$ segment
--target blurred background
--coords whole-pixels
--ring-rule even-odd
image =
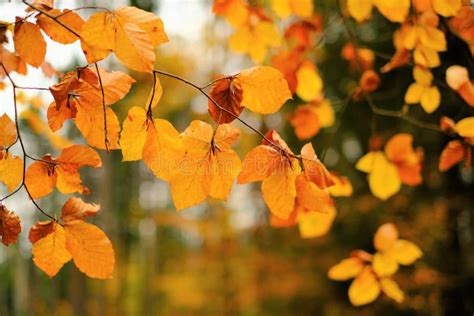
[[[153,177],[142,163],[122,163],[121,151],[100,152],[105,165],[98,171],[83,170],[82,178],[92,192],[85,200],[102,204],[102,210],[93,221],[105,231],[112,240],[117,258],[114,278],[106,281],[88,279],[70,263],[52,280],[33,265],[27,231],[40,218],[22,191],[4,203],[21,217],[23,230],[18,244],[0,248],[0,315],[351,315],[469,315],[474,313],[474,192],[473,169],[458,166],[443,174],[437,169],[439,154],[449,139],[436,131],[421,129],[399,119],[374,116],[365,102],[345,102],[358,79],[340,53],[348,40],[334,1],[318,1],[314,7],[323,20],[324,36],[312,54],[324,81],[326,98],[332,100],[338,122],[311,140],[327,167],[349,177],[354,188],[352,197],[336,199],[338,214],[330,231],[325,237],[302,239],[296,227],[279,229],[269,226],[269,214],[262,200],[259,183],[235,186],[227,203],[213,200],[178,213],[174,209],[167,184]],[[233,31],[227,23],[212,13],[212,2],[207,0],[173,0],[57,1],[55,6],[71,8],[87,5],[111,7],[132,5],[157,13],[163,20],[171,41],[158,49],[156,67],[182,76],[200,84],[208,83],[218,73],[231,74],[254,64],[248,57],[232,53],[228,48],[228,38]],[[372,238],[377,228],[385,222],[393,222],[398,227],[401,237],[419,245],[425,255],[412,266],[402,268],[394,277],[407,296],[402,304],[397,304],[384,296],[366,307],[354,308],[346,297],[350,282],[335,282],[327,278],[327,270],[357,248],[373,252]],[[386,139],[398,132],[412,133],[416,144],[425,148],[424,184],[414,188],[404,186],[400,193],[384,202],[374,197],[368,189],[366,175],[356,170],[354,164],[368,149],[369,138],[377,134]],[[45,153],[58,154],[57,146],[69,142],[84,143],[79,133],[71,123],[53,136],[45,124],[45,111],[52,98],[47,94],[25,93],[21,95],[22,123],[30,152],[40,156]],[[170,120],[180,132],[194,119],[211,121],[207,111],[207,100],[180,82],[160,77],[165,91],[156,116]],[[376,70],[387,62],[385,56],[393,54],[392,35],[395,26],[376,14],[372,23],[359,27],[358,34],[362,43],[379,52],[375,61]],[[263,132],[275,127],[296,153],[304,143],[296,138],[287,118],[301,101],[287,102],[281,112],[264,117],[245,111],[242,118]],[[410,67],[382,76],[382,87],[372,95],[381,108],[398,109],[403,102],[404,93],[412,80]],[[64,47],[48,40],[48,61],[62,73],[85,63],[78,43]],[[152,83],[150,74],[130,73],[137,82],[128,96],[113,107],[122,122],[130,107],[145,104]],[[440,85],[443,97],[441,109],[434,115],[427,115],[418,106],[410,111],[421,120],[438,124],[441,114],[457,119],[473,112],[460,104],[457,98]],[[18,1],[0,0],[0,20],[12,20],[17,15],[23,15],[24,6]],[[236,148],[241,157],[260,142],[259,138],[236,122],[243,133]],[[50,86],[56,79],[44,78],[40,71],[31,69],[28,77],[15,76],[15,80],[24,85]],[[441,56],[461,65],[467,59],[461,41],[456,38],[448,38],[451,52]],[[57,215],[66,197],[55,194],[39,201],[42,207]],[[0,91],[0,113],[12,111],[11,91]],[[123,69],[115,59],[109,58],[99,64],[108,69]],[[83,11],[84,18],[93,11]]]

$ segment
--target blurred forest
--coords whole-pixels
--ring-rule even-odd
[[[98,171],[85,170],[81,176],[93,193],[86,198],[101,204],[103,213],[93,220],[112,240],[117,258],[114,278],[106,281],[90,279],[69,264],[52,280],[33,265],[26,228],[38,219],[22,194],[9,203],[25,208],[21,214],[25,229],[18,244],[0,248],[0,315],[388,315],[471,315],[474,310],[474,172],[459,165],[444,174],[438,171],[439,153],[450,139],[437,131],[417,127],[402,119],[374,115],[366,101],[348,101],[349,93],[357,84],[358,78],[340,53],[349,39],[335,1],[315,1],[315,10],[322,18],[322,39],[311,55],[323,77],[325,97],[333,102],[337,122],[310,140],[326,166],[348,177],[354,188],[353,196],[336,199],[337,216],[329,233],[323,237],[307,239],[301,238],[297,227],[276,229],[269,225],[269,214],[261,197],[259,184],[236,185],[227,203],[213,200],[177,213],[174,209],[167,184],[157,179],[140,163],[122,163],[121,151],[100,152],[105,165]],[[173,23],[181,25],[177,32],[163,19],[172,41],[157,52],[157,64],[159,68],[203,84],[210,81],[215,73],[232,73],[253,64],[248,57],[232,53],[228,48],[229,25],[212,14],[212,1],[131,0],[129,4],[162,15],[165,6],[169,17],[180,18],[180,10],[187,6],[199,9],[194,17]],[[388,222],[396,224],[403,238],[415,242],[423,251],[423,257],[414,264],[399,271],[394,278],[406,294],[404,302],[397,304],[385,296],[365,307],[353,307],[347,299],[348,282],[335,282],[328,279],[327,270],[355,249],[373,250],[373,235],[380,225]],[[416,145],[424,148],[423,184],[416,187],[406,187],[387,201],[379,200],[369,191],[365,174],[355,169],[354,164],[368,149],[370,136],[377,135],[385,139],[398,132],[412,133]],[[181,131],[194,119],[211,120],[207,112],[207,100],[185,85],[167,78],[160,78],[165,91],[157,113],[159,117],[168,119]],[[391,36],[395,26],[375,12],[370,23],[354,26],[360,45],[370,47],[376,54],[374,69],[382,67],[394,52]],[[381,75],[382,83],[379,90],[372,93],[373,101],[382,109],[399,110],[406,90],[413,81],[410,66]],[[287,119],[301,101],[289,101],[278,113],[263,117],[247,111],[243,113],[243,118],[264,132],[273,127],[285,138],[291,148],[300,148],[305,143],[297,139]],[[456,119],[474,114],[474,109],[461,106],[459,99],[441,84],[442,105],[436,114],[427,115],[420,107],[410,107],[410,114],[422,121],[438,124],[441,114]],[[152,83],[149,75],[131,72],[137,83],[127,97],[114,107],[121,123],[129,108],[145,103]],[[442,60],[465,66],[474,75],[473,60],[465,43],[455,36],[447,34],[449,53],[441,53]],[[55,152],[51,139],[37,133],[34,120],[24,114],[21,126],[33,132],[28,134],[28,145],[38,152]],[[45,95],[26,94],[22,103],[27,112],[47,108],[49,100]],[[243,129],[237,152],[241,157],[261,141],[255,134]],[[59,212],[64,198],[54,195],[41,200],[41,205]],[[80,133],[71,125],[62,136],[68,139],[80,139]],[[202,27],[199,32],[181,36],[178,32],[184,28],[193,29],[197,20]],[[92,5],[110,5],[109,1],[77,1],[71,6]],[[81,63],[75,60],[59,71],[67,71]],[[107,60],[108,69],[121,68],[114,60]],[[0,11],[12,9],[2,0]],[[447,71],[443,66],[433,70],[435,74]]]

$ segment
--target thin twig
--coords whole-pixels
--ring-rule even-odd
[[[56,17],[41,9],[40,9],[29,3],[25,0],[22,0],[22,4],[23,3],[34,10],[50,18],[67,30],[79,38],[81,38],[80,34],[79,34],[61,21]]]
[[[104,137],[105,149],[110,153],[109,146],[108,134],[107,123],[106,104],[105,99],[105,93],[100,73],[98,66],[96,61],[96,63],[94,63],[96,71],[97,71],[98,79],[102,97],[103,116],[104,122]]]
[[[37,203],[32,196],[25,182],[26,178],[26,162],[27,158],[33,158],[27,154],[25,146],[22,139],[20,130],[18,110],[16,94],[17,87],[3,63],[0,63],[0,65],[6,75],[12,86],[13,94],[14,109],[14,113],[15,125],[17,133],[17,140],[20,144],[23,155],[22,180],[20,185],[12,192],[6,196],[0,199],[0,201],[3,201],[16,193],[23,187],[25,190],[31,201],[40,212],[52,220],[56,219],[50,215],[43,210]]]

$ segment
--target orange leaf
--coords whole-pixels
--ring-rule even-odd
[[[62,44],[70,44],[80,39],[74,34],[63,26],[64,24],[75,32],[79,34],[84,23],[84,20],[76,13],[72,11],[66,9],[62,10],[54,9],[48,11],[48,15],[55,17],[56,21],[51,18],[43,14],[37,15],[37,22],[39,26],[52,40]],[[57,21],[60,21],[63,25],[60,25]]]
[[[452,167],[460,162],[464,159],[466,155],[466,151],[464,146],[462,142],[458,140],[454,140],[449,142],[443,150],[441,154],[438,169],[439,167],[439,171],[444,172],[448,170]]]
[[[104,109],[100,108],[101,107],[84,109],[78,106],[75,121],[76,125],[86,140],[89,145],[101,149],[106,149],[106,141],[108,144],[108,149],[112,150],[120,148],[118,143],[120,130],[120,125],[117,116],[111,108],[107,107],[105,109],[106,122],[104,125]],[[107,127],[107,138],[105,134],[105,124]]]
[[[284,159],[279,152],[275,149],[269,146],[264,145],[260,145],[251,150],[245,157],[242,168],[242,172],[238,176],[238,183],[242,184],[246,183],[259,181],[263,180],[267,178],[283,163]]]
[[[63,227],[55,222],[53,224],[53,231],[45,236],[45,237],[38,240],[33,244],[32,252],[35,265],[51,277],[55,276],[57,274],[64,264],[71,260],[71,253],[66,248],[66,235]]]
[[[334,185],[335,183],[329,172],[326,168],[318,158],[311,143],[306,143],[303,147],[301,151],[302,160],[305,173],[306,177],[311,181],[316,184],[319,188],[324,189]]]
[[[16,127],[14,123],[9,117],[8,115],[4,114],[0,117],[0,151],[2,147],[8,147],[10,146],[15,142],[17,135]]]
[[[243,97],[243,92],[238,80],[234,80],[230,78],[218,80],[213,86],[209,94],[213,100],[223,108],[229,111],[229,113],[220,109],[210,100],[208,100],[209,113],[210,113],[215,122],[220,124],[233,122],[232,121],[241,114],[244,108],[241,104]],[[230,113],[235,114],[233,117]]]
[[[97,152],[93,149],[89,147],[81,145],[72,145],[62,150],[60,155],[54,160],[57,162],[63,164],[73,164],[78,167],[87,166],[93,167],[97,168],[102,166],[102,162],[100,157]]]
[[[282,219],[287,219],[295,207],[295,199],[297,194],[296,189],[296,178],[301,172],[299,164],[297,160],[290,161],[285,160],[278,168],[272,172],[270,176],[262,181],[262,193],[264,201],[272,213],[276,216]]]
[[[72,197],[67,200],[62,209],[62,220],[67,223],[76,220],[84,220],[88,217],[96,215],[100,208],[100,205],[94,204],[85,203],[82,199],[76,197]]]
[[[26,172],[25,185],[32,197],[36,199],[47,195],[52,192],[54,187],[56,183],[55,175],[53,175],[52,169],[53,167],[46,163],[37,161],[30,165]]]
[[[298,107],[292,115],[290,119],[290,124],[294,127],[296,136],[301,140],[309,139],[316,135],[320,131],[321,125],[320,127],[319,117],[316,110],[315,112],[315,106],[309,105],[298,106]]]
[[[5,206],[0,204],[0,235],[2,243],[7,246],[12,243],[17,243],[18,236],[21,231],[20,218],[13,212],[8,210]]]
[[[65,223],[65,233],[66,237],[65,244],[66,248],[72,256],[74,262],[78,269],[90,277],[94,278],[103,279],[111,278],[114,269],[115,261],[115,254],[112,245],[110,241],[103,231],[96,226],[80,220]]]
[[[120,137],[120,145],[123,157],[123,161],[132,161],[142,159],[142,154],[147,136],[147,124],[146,111],[141,107],[136,107],[136,106],[129,109],[128,114],[123,124],[123,128]],[[148,161],[151,157],[147,157]],[[151,125],[149,128],[153,128]],[[151,149],[147,149],[149,152]]]
[[[26,21],[21,21],[18,17],[15,25],[14,36],[15,52],[20,56],[22,60],[34,67],[40,67],[44,60],[46,52],[46,43],[40,30],[39,26],[30,22]]]
[[[106,57],[112,51],[114,51],[119,60],[128,67],[136,71],[149,72],[153,70],[155,59],[154,47],[168,41],[161,20],[153,14],[136,8],[124,7],[112,12],[100,12],[92,15],[82,28],[81,37],[81,45],[89,64],[98,61]]]
[[[178,162],[179,162],[185,151],[183,142],[177,130],[173,127],[171,123],[165,120],[159,119],[155,119],[154,121],[148,124],[148,129],[142,153],[145,164],[153,173],[157,177],[168,181],[174,173],[180,173]]]

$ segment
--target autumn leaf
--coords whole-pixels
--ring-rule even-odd
[[[46,52],[46,42],[44,39],[39,26],[30,22],[26,21],[22,21],[18,17],[15,26],[14,37],[15,51],[25,62],[34,67],[40,67],[43,62],[45,58]]]
[[[3,154],[0,150],[0,182],[3,182],[6,186],[8,191],[11,192],[20,184],[22,180],[23,170],[23,160],[19,157],[15,157],[8,153]]]
[[[296,136],[301,140],[309,139],[318,134],[321,128],[331,127],[335,122],[335,115],[334,110],[329,100],[324,100],[322,101],[315,101],[308,104],[299,106],[289,119],[291,125],[294,127]]]
[[[328,233],[336,216],[336,210],[334,206],[330,203],[327,207],[323,206],[326,212],[317,211],[301,212],[299,213],[297,218],[299,227],[300,234],[302,238],[313,238],[322,236]]]
[[[152,72],[155,60],[154,47],[159,45],[168,41],[161,19],[151,13],[132,7],[122,7],[115,11],[111,12],[102,12],[96,13],[89,18],[82,28],[81,35],[81,42],[82,48],[89,63],[93,63],[105,58],[113,51],[121,62],[126,66],[134,70],[144,72]]]
[[[257,113],[264,114],[274,113],[279,110],[286,100],[291,99],[291,93],[289,90],[288,85],[282,74],[277,70],[270,67],[260,66],[247,69],[240,72],[236,77],[243,91],[243,99],[241,104],[250,110]]]
[[[66,238],[66,248],[72,256],[74,263],[80,271],[93,278],[104,279],[111,278],[115,264],[115,257],[112,245],[105,233],[97,227],[81,220],[74,220],[66,223],[64,227]]]
[[[29,238],[33,245],[33,260],[38,267],[51,277],[55,276],[65,263],[72,259],[80,271],[93,278],[106,279],[111,277],[114,269],[115,261],[115,255],[111,242],[102,230],[95,226],[84,221],[88,217],[93,216],[99,211],[100,205],[86,203],[79,198],[73,197],[66,201],[62,209],[62,216],[63,226],[56,221],[38,222],[31,228]]]
[[[5,206],[0,204],[0,235],[2,243],[7,246],[12,243],[16,243],[21,230],[20,220],[18,216],[13,212],[8,210]]]
[[[330,268],[328,272],[328,277],[333,280],[343,281],[348,280],[354,278],[361,273],[364,268],[364,262],[358,258],[353,257],[351,258],[345,259]]]
[[[217,124],[223,124],[232,122],[237,117],[240,115],[244,108],[241,104],[243,99],[243,92],[240,84],[238,80],[234,80],[234,78],[223,78],[214,83],[209,94],[212,99],[208,101],[209,113]],[[228,111],[225,111],[220,109],[212,100],[216,102],[221,107]]]
[[[257,64],[261,64],[265,58],[266,55],[269,48],[281,46],[281,39],[275,24],[266,19],[261,19],[258,14],[254,14],[252,12],[251,17],[229,38],[229,45],[230,49],[238,53],[249,54],[253,62]]]
[[[465,137],[474,137],[474,117],[467,117],[457,122],[455,126],[455,130],[460,136]]]
[[[310,17],[312,13],[313,9],[313,2],[310,0],[272,0],[271,5],[276,14],[281,18],[286,18],[293,14],[300,17]]]
[[[307,143],[302,147],[301,152],[302,161],[305,172],[306,177],[320,188],[325,189],[330,187],[334,185],[335,183],[332,177],[329,172],[326,168],[318,158],[311,143]]]
[[[439,171],[444,172],[448,170],[463,160],[466,156],[466,152],[467,150],[462,142],[458,140],[453,140],[448,143],[445,147],[441,153],[440,159],[438,167]]]
[[[304,61],[300,66],[296,73],[297,82],[296,93],[301,99],[307,102],[312,101],[322,96],[323,83],[321,78],[314,64],[309,61]]]
[[[83,193],[88,192],[87,188],[82,186],[79,171],[79,167],[88,166],[97,168],[102,165],[101,159],[93,149],[82,145],[73,145],[63,149],[57,158],[53,158],[49,155],[44,156],[42,161],[36,161],[26,170],[25,184],[33,198],[41,198],[51,193],[55,185],[62,194],[68,194],[76,192]]]
[[[210,125],[201,121],[193,121],[181,136],[185,151],[183,155],[178,158],[176,167],[169,180],[171,187],[171,192],[176,209],[180,210],[200,203],[210,196],[217,199],[226,200],[235,178],[239,173],[241,169],[241,161],[235,152],[229,147],[236,141],[239,134],[238,130],[227,125],[219,125],[215,134],[221,136],[213,138],[213,131]],[[224,135],[230,135],[228,138]]]
[[[396,301],[398,303],[402,303],[404,299],[404,294],[396,282],[395,282],[389,278],[382,278],[380,281],[381,290],[382,290],[384,294]]]
[[[359,306],[368,304],[372,302],[377,299],[380,293],[381,289],[376,277],[374,273],[370,268],[366,267],[354,280],[351,284],[348,292],[351,303],[355,306]]]
[[[238,183],[246,183],[256,181],[262,181],[262,194],[265,202],[273,214],[282,219],[287,219],[290,215],[295,207],[296,189],[296,178],[301,171],[298,161],[290,156],[294,155],[280,136],[273,129],[266,134],[266,140],[264,140],[262,145],[255,148],[247,154],[243,162],[242,172],[238,175]],[[272,144],[268,143],[267,140],[271,140]],[[280,149],[273,147],[278,145]]]
[[[14,123],[10,118],[8,115],[4,114],[0,117],[0,149],[5,148],[10,146],[16,141],[17,133],[16,127]]]
[[[80,33],[83,25],[84,21],[78,14],[72,11],[66,9],[64,10],[53,9],[47,11],[48,15],[41,14],[36,17],[38,26],[53,40],[59,43],[64,44],[70,44],[78,40],[80,38],[76,35]],[[76,33],[75,34],[63,26],[64,25]],[[53,20],[50,16],[55,17],[57,21]],[[62,23],[63,25],[59,24],[58,21]]]
[[[64,264],[71,260],[72,257],[70,253],[66,248],[66,235],[63,227],[55,222],[53,222],[53,230],[43,238],[36,241],[33,245],[32,251],[34,264],[50,277],[54,277],[64,265]]]
[[[370,18],[372,11],[373,5],[373,1],[371,0],[348,0],[347,3],[347,8],[350,15],[359,23]]]

